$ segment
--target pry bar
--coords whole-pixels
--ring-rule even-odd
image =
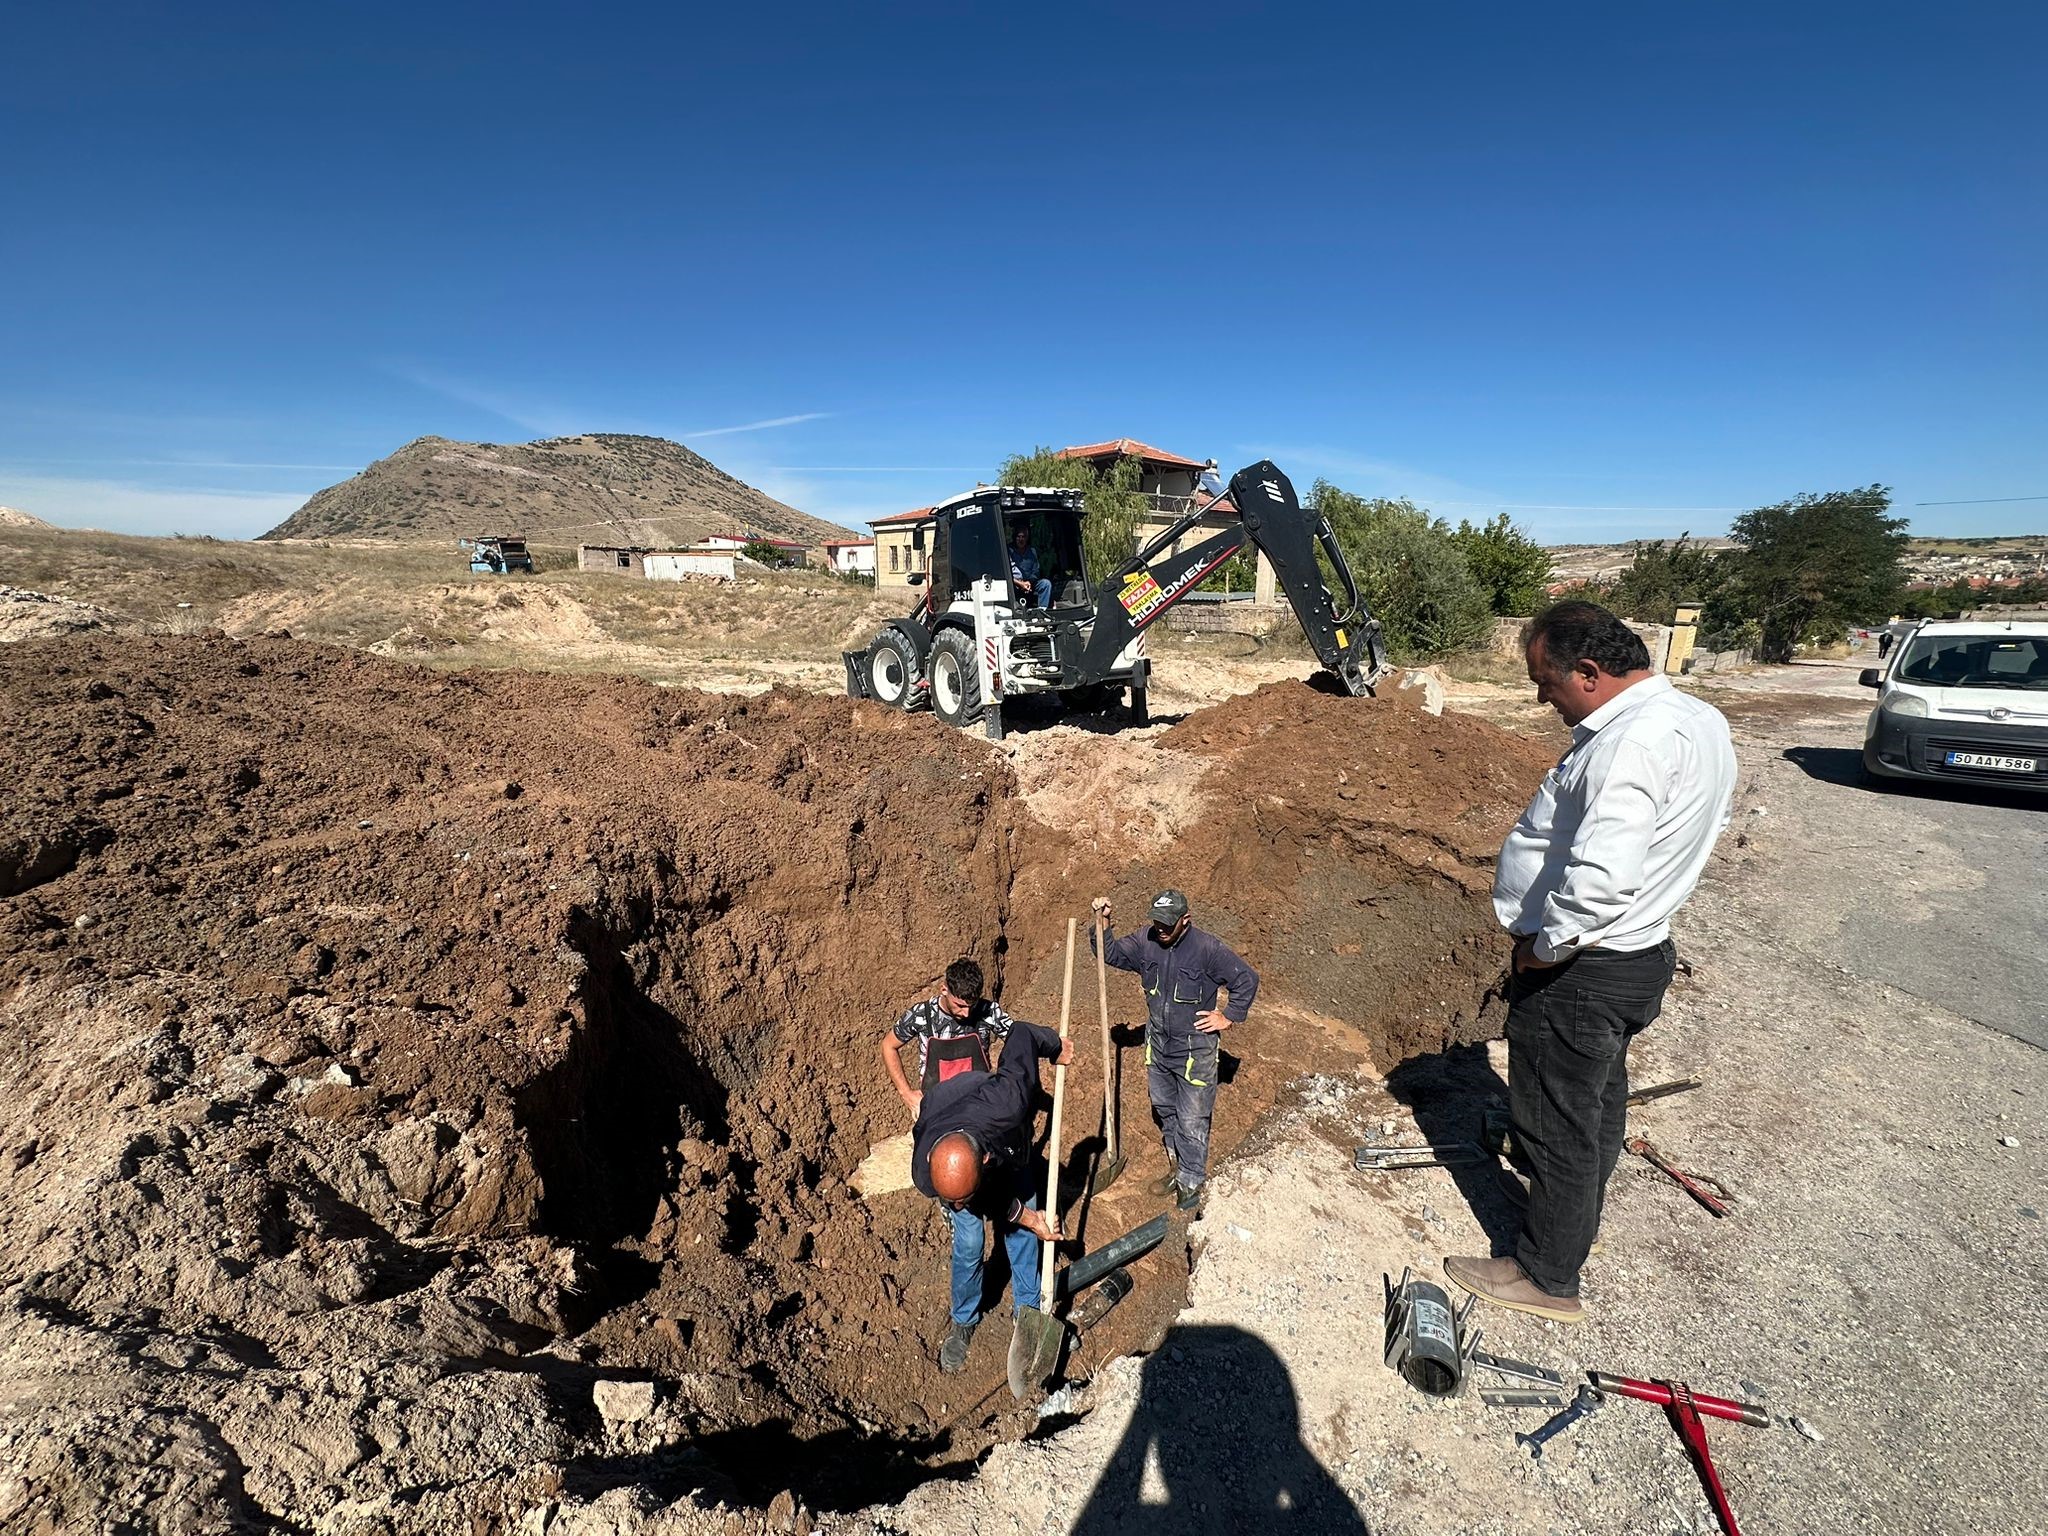
[[[1671,1163],[1644,1137],[1629,1137],[1624,1144],[1628,1151],[1643,1158],[1676,1182],[1689,1195],[1718,1219],[1730,1214],[1725,1200],[1730,1198],[1728,1190],[1718,1180],[1702,1175],[1689,1174]]]
[[[1626,1105],[1632,1107],[1660,1098],[1694,1090],[1702,1086],[1701,1080],[1694,1078],[1673,1081],[1648,1087],[1632,1092],[1627,1096]]]

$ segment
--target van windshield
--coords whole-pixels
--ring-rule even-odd
[[[1893,670],[1895,680],[1934,686],[2048,691],[2048,637],[2001,635],[1922,635],[1911,642]]]

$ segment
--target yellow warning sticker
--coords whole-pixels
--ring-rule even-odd
[[[1155,580],[1149,573],[1139,572],[1127,577],[1125,586],[1119,594],[1119,601],[1134,620],[1157,606],[1165,597]]]

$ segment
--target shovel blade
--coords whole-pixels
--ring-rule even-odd
[[[1049,1313],[1036,1309],[1027,1309],[1016,1314],[1008,1360],[1008,1381],[1013,1397],[1021,1400],[1050,1377],[1056,1368],[1064,1338],[1064,1325]]]
[[[1113,1184],[1125,1169],[1126,1159],[1122,1157],[1106,1159],[1099,1163],[1090,1184],[1090,1194],[1099,1194]]]

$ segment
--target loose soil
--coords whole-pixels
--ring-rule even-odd
[[[1493,1032],[1501,973],[1485,898],[1492,853],[1550,754],[1482,722],[1280,684],[1200,713],[1137,747],[1056,727],[1000,749],[922,716],[779,689],[752,699],[663,690],[630,679],[438,672],[293,640],[87,636],[0,652],[0,1107],[0,1525],[27,1530],[216,1528],[233,1523],[340,1531],[493,1530],[540,1498],[614,1491],[757,1511],[787,1488],[814,1508],[848,1508],[963,1469],[1033,1421],[1001,1388],[1006,1327],[986,1328],[961,1378],[931,1364],[945,1321],[945,1221],[910,1192],[863,1201],[846,1182],[873,1144],[904,1129],[874,1055],[882,1030],[962,952],[979,956],[1011,1011],[1055,1023],[1065,922],[1099,891],[1128,915],[1169,882],[1267,977],[1219,1100],[1216,1153],[1225,1158],[1305,1071],[1399,1059]],[[1157,1163],[1135,1052],[1126,1052],[1121,1112],[1133,1166],[1093,1204],[1068,1202],[1068,1226],[1091,1248],[1152,1214]],[[1178,1236],[1141,1271],[1141,1289],[1077,1350],[1070,1375],[1149,1342],[1181,1303],[1188,1261]],[[1101,1102],[1094,981],[1078,956],[1065,1190],[1083,1189]],[[1143,1016],[1134,981],[1111,976],[1116,1019]],[[1099,751],[1125,754],[1128,773],[1099,774]],[[1154,768],[1170,804],[1143,809]]]

